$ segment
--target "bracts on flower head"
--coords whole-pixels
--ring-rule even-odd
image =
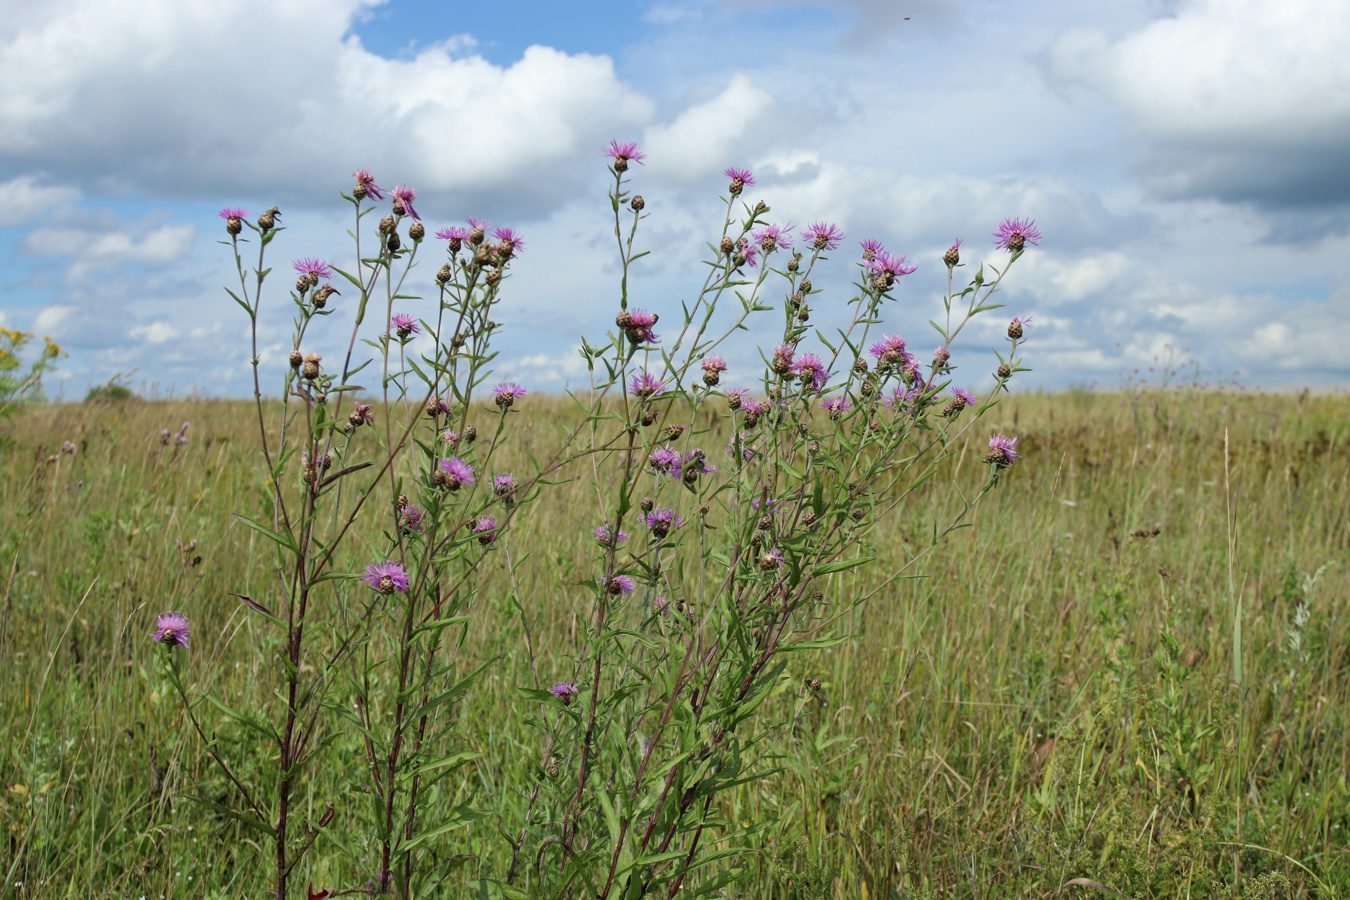
[[[180,646],[185,649],[189,649],[190,627],[187,617],[177,612],[165,612],[158,617],[156,630],[150,636],[156,642],[165,644],[171,647]]]
[[[472,468],[465,462],[458,457],[442,458],[433,474],[433,483],[453,491],[458,490],[462,485],[474,483],[474,474]]]
[[[719,355],[715,355],[704,359],[701,364],[704,373],[703,378],[704,383],[710,387],[715,386],[719,384],[721,374],[727,370],[727,366],[723,358]]]
[[[995,434],[989,441],[989,453],[984,460],[994,466],[996,470],[1006,468],[1022,458],[1016,449],[1019,438]]]
[[[559,682],[549,688],[549,693],[561,701],[565,705],[570,705],[575,699],[579,691],[574,682]]]
[[[494,401],[497,406],[504,411],[512,407],[517,398],[525,396],[528,392],[524,387],[514,382],[503,382],[496,387],[494,393]]]
[[[398,562],[386,561],[381,563],[373,563],[368,566],[360,581],[375,590],[383,594],[391,594],[397,591],[401,593],[408,590],[410,582],[405,569]]]

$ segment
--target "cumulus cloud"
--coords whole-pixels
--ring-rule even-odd
[[[73,187],[41,184],[38,178],[30,174],[17,177],[0,183],[0,227],[21,225],[40,213],[50,213],[55,209],[63,208],[79,198],[80,192]]]
[[[1182,5],[1175,15],[1158,19],[1116,40],[1099,29],[1075,28],[1059,38],[1049,53],[1055,75],[1093,87],[1122,107],[1141,131],[1153,141],[1153,154],[1144,164],[1149,183],[1161,195],[1176,197],[1210,196],[1229,201],[1250,201],[1274,207],[1340,204],[1350,200],[1350,106],[1350,54],[1350,16],[1342,9],[1311,0],[1270,3],[1263,0],[1198,0]]]
[[[544,200],[557,194],[556,183],[590,147],[597,153],[614,132],[643,126],[654,117],[654,101],[618,80],[610,58],[534,47],[507,68],[463,52],[466,42],[449,40],[407,59],[390,59],[368,52],[348,30],[370,0],[244,0],[222,5],[143,0],[133,14],[105,0],[68,0],[0,23],[0,81],[8,86],[0,97],[0,154],[15,162],[156,196],[237,197],[274,196],[300,203],[317,192],[331,197],[357,165],[369,167],[382,178],[407,181],[428,194],[470,190]]]
[[[646,132],[643,145],[653,157],[662,159],[662,171],[684,180],[706,178],[710,172],[720,171],[737,152],[743,149],[745,135],[759,131],[771,116],[775,103],[772,95],[743,74],[737,74],[716,97],[688,107],[670,123],[652,127]]]
[[[190,247],[197,231],[193,225],[164,225],[139,235],[128,231],[102,232],[69,228],[39,228],[29,233],[20,244],[21,252],[32,256],[47,257],[76,257],[85,262],[93,261],[165,263],[180,258]]]

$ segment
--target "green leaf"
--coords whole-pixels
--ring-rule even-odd
[[[467,804],[462,804],[446,814],[440,814],[441,824],[435,828],[422,833],[408,841],[399,845],[398,852],[406,852],[426,841],[445,834],[486,818],[490,814],[486,811],[474,810]]]
[[[811,573],[813,578],[837,572],[844,571],[864,565],[874,560],[875,556],[864,556],[849,560],[839,560],[813,568]]]
[[[239,513],[234,513],[235,518],[292,553],[297,553],[298,549],[289,533],[274,531],[251,518]]]

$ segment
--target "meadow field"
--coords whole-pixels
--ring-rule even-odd
[[[794,655],[762,717],[780,730],[753,765],[780,772],[731,793],[722,815],[749,830],[737,859],[752,875],[722,896],[754,898],[1067,897],[1350,897],[1350,617],[1350,398],[1147,388],[1123,393],[1071,392],[1011,398],[990,412],[951,479],[930,481],[873,541],[880,564],[830,576],[840,597],[868,597],[841,624],[852,638],[830,649]],[[27,406],[0,424],[0,747],[1,895],[23,897],[266,897],[268,855],[226,814],[231,788],[204,752],[162,670],[162,652],[148,637],[160,612],[179,609],[194,623],[184,677],[246,707],[273,693],[278,640],[231,593],[265,594],[271,556],[265,541],[231,515],[261,509],[266,498],[251,404],[187,399]],[[539,653],[533,673],[500,566],[485,566],[456,665],[491,664],[452,715],[463,747],[482,754],[449,789],[490,815],[455,834],[459,884],[503,874],[512,852],[497,823],[517,813],[534,777],[530,701],[519,692],[569,667],[592,594],[579,588],[594,545],[574,510],[594,489],[588,467],[566,472],[516,524],[512,544],[533,549],[515,573]],[[994,430],[1020,435],[1025,461],[1008,471],[965,528],[921,559],[917,577],[879,584],[926,541],[957,484],[976,489],[984,475],[979,444]],[[331,797],[335,816],[304,863],[303,883],[354,885],[363,878],[333,851],[363,766],[355,737],[338,736],[314,795]],[[246,781],[275,779],[266,744],[205,705],[201,718]],[[546,456],[570,413],[566,400],[534,397],[506,454]],[[378,527],[364,520],[345,567],[360,572]]]

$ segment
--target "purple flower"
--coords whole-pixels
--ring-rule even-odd
[[[891,284],[896,278],[913,273],[918,267],[909,263],[905,254],[893,255],[883,250],[877,253],[873,259],[868,262],[869,268],[874,276],[885,277]]]
[[[950,364],[951,354],[950,350],[945,346],[934,349],[933,356],[933,368],[939,372],[947,370]]]
[[[672,477],[678,475],[685,483],[691,483],[695,481],[698,475],[714,474],[718,469],[706,462],[706,454],[701,449],[695,449],[690,451],[680,459],[677,469],[671,473]]]
[[[789,249],[793,244],[792,223],[788,223],[786,226],[766,225],[750,233],[751,240],[761,248],[766,256],[780,249]]]
[[[759,248],[745,239],[741,239],[737,246],[736,252],[733,257],[733,261],[736,266],[748,265],[752,268],[758,267],[756,258]]]
[[[440,475],[439,481],[453,491],[458,489],[461,485],[474,483],[474,474],[472,468],[462,460],[456,457],[444,458],[439,461]]]
[[[487,231],[491,226],[490,221],[476,218],[471,216],[466,218],[466,222],[470,229],[470,239],[472,240],[477,236],[477,242],[481,242]]]
[[[791,364],[790,371],[801,379],[804,386],[808,386],[812,392],[819,392],[821,388],[829,378],[829,374],[826,370],[824,363],[819,356],[813,353],[805,353],[795,359]]]
[[[785,557],[779,549],[773,549],[764,553],[758,561],[759,567],[766,571],[776,570],[785,560]]]
[[[374,183],[373,175],[367,169],[358,169],[353,175],[358,187],[362,189],[367,196],[374,200],[379,200],[383,198],[385,190]]]
[[[686,521],[672,510],[660,508],[656,508],[642,516],[642,521],[650,530],[655,538],[662,539],[673,529],[682,526]]]
[[[307,257],[296,260],[292,266],[298,274],[310,276],[312,283],[316,283],[318,279],[330,279],[334,276],[331,267],[324,261],[320,259]]]
[[[853,404],[845,397],[835,397],[823,401],[821,405],[831,420],[838,420],[850,410],[853,408]]]
[[[172,646],[179,646],[189,649],[190,626],[187,618],[179,612],[166,612],[159,615],[157,622],[157,630],[150,635],[154,641]]]
[[[989,448],[990,452],[985,461],[990,463],[997,469],[1006,468],[1022,458],[1020,454],[1015,451],[1019,438],[1014,436],[1010,438],[1000,434],[996,434],[989,440]]]
[[[456,445],[460,442],[461,436],[459,432],[449,429],[442,434],[442,441],[452,445]]]
[[[636,582],[631,576],[625,575],[618,575],[608,578],[605,582],[605,592],[612,595],[617,594],[628,596],[632,594],[636,588]]]
[[[513,382],[503,382],[496,387],[494,392],[495,396],[494,401],[499,408],[505,410],[511,407],[517,398],[524,396],[529,392],[522,386]]]
[[[862,256],[864,261],[869,263],[875,259],[879,254],[886,253],[883,244],[878,240],[869,238],[859,242],[863,252]]]
[[[436,239],[462,243],[469,240],[472,233],[470,229],[462,226],[454,226],[440,229],[435,234]]]
[[[249,213],[245,208],[234,206],[228,206],[218,211],[218,216],[228,222],[230,219],[241,220],[249,217]]]
[[[349,423],[354,427],[358,427],[362,425],[373,425],[374,421],[373,406],[356,400],[353,410],[349,415]]]
[[[405,504],[398,509],[398,523],[401,530],[406,533],[420,533],[424,530],[426,513],[424,509],[419,506],[409,504]]]
[[[383,594],[391,594],[396,591],[401,593],[407,591],[409,587],[409,578],[404,568],[398,563],[391,561],[369,565],[360,581]]]
[[[410,315],[402,313],[397,313],[392,316],[390,320],[390,327],[395,330],[399,337],[406,340],[411,334],[419,334],[422,330],[416,319]]]
[[[657,595],[653,601],[652,608],[654,613],[663,616],[668,615],[668,598],[662,595]]]
[[[959,250],[962,242],[958,237],[953,243],[943,254],[943,261],[950,269],[960,263],[960,254]]]
[[[497,525],[496,518],[489,516],[481,516],[472,524],[472,534],[477,535],[480,545],[487,546],[495,541]]]
[[[394,213],[401,215],[407,215],[420,222],[420,217],[412,206],[416,196],[415,192],[411,187],[402,184],[393,189],[391,193],[394,200]]]
[[[884,335],[881,340],[873,344],[869,351],[878,361],[879,365],[894,365],[904,363],[907,351],[905,339],[898,335]]]
[[[749,388],[737,387],[726,390],[725,394],[730,409],[735,410],[740,409],[746,397],[749,393]]]
[[[661,394],[665,389],[664,383],[645,371],[639,375],[635,375],[630,379],[629,386],[630,392],[644,399]]]
[[[572,682],[559,682],[549,688],[549,693],[556,697],[566,705],[570,705],[575,699],[578,694],[577,686]]]
[[[660,343],[660,338],[654,333],[653,329],[659,319],[657,314],[640,309],[624,310],[616,317],[616,322],[624,331],[631,341],[637,344],[648,343]]]
[[[812,245],[814,250],[834,250],[839,246],[845,235],[834,223],[816,222],[801,232],[802,240]]]
[[[743,462],[748,462],[754,458],[756,451],[749,446],[753,437],[744,433],[740,433],[729,441],[726,450],[727,455],[735,458],[737,454],[737,444],[740,443],[740,457]]]
[[[628,540],[629,534],[619,530],[616,537],[613,526],[609,523],[605,523],[591,531],[595,537],[600,546],[608,548],[616,546],[623,543]]]
[[[723,174],[730,180],[729,191],[733,196],[740,194],[745,186],[756,186],[756,180],[750,170],[733,166],[726,169]]]
[[[678,471],[682,458],[680,452],[667,445],[662,448],[653,451],[649,454],[648,463],[654,472],[661,474],[672,475]]]
[[[512,474],[499,474],[493,477],[493,490],[496,496],[502,498],[509,503],[514,493],[517,489],[518,485]]]
[[[501,227],[494,230],[493,234],[495,239],[499,241],[503,257],[510,258],[526,250],[526,245],[520,233],[509,227]]]
[[[627,166],[630,161],[642,164],[646,157],[644,153],[640,150],[635,142],[627,141],[620,141],[616,139],[611,141],[610,146],[604,151],[604,155],[614,160],[614,168],[620,172],[626,171]]]
[[[1033,220],[1011,219],[1004,219],[994,234],[996,238],[996,247],[1006,249],[1013,252],[1021,251],[1027,243],[1038,245],[1042,237]]]
[[[963,388],[956,387],[951,390],[953,397],[961,402],[965,406],[973,406],[977,405],[977,399],[973,393]]]

